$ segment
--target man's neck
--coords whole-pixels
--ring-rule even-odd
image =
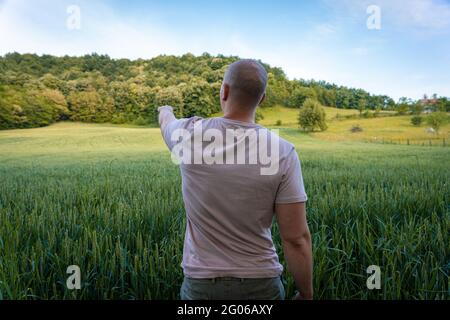
[[[248,113],[230,112],[225,112],[223,118],[231,120],[241,121],[242,122],[255,123],[255,113]]]

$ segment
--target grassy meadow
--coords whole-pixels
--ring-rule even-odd
[[[182,277],[181,260],[185,221],[178,167],[173,165],[157,128],[139,128],[92,124],[60,123],[45,128],[0,131],[0,299],[177,299]],[[315,299],[449,299],[449,246],[450,148],[367,143],[352,138],[338,139],[345,129],[332,125],[329,132],[307,135],[296,129],[292,116],[273,108],[261,123],[272,126],[276,120],[282,119],[281,135],[296,145],[302,164],[306,189],[309,196],[308,217],[313,239]],[[66,287],[66,268],[70,265],[81,266],[82,289],[70,291]],[[368,290],[366,269],[370,265],[380,265],[381,273],[381,290]],[[285,272],[284,279],[289,296],[294,293],[293,279]],[[274,232],[278,251],[284,264],[277,228],[275,223]],[[391,121],[390,117],[370,121]],[[379,124],[373,124],[373,130],[380,130]]]
[[[408,144],[421,145],[433,145],[437,146],[442,145],[445,138],[445,145],[448,146],[450,142],[450,123],[445,124],[440,130],[439,134],[428,133],[426,129],[430,127],[424,122],[421,126],[416,127],[411,124],[411,115],[399,116],[393,116],[396,112],[388,111],[384,111],[380,112],[380,116],[376,118],[362,118],[358,117],[360,111],[353,109],[340,109],[329,107],[324,107],[329,128],[323,132],[317,132],[313,133],[314,136],[321,139],[333,141],[358,141],[380,143]],[[298,109],[294,109],[278,106],[277,107],[261,109],[264,117],[260,122],[264,126],[276,126],[277,121],[281,121],[281,127],[298,128],[297,120],[298,114]],[[349,129],[358,124],[363,130],[360,132],[351,133]],[[350,116],[354,116],[354,118],[345,118]]]

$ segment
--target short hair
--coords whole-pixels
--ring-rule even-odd
[[[249,59],[243,59],[235,62],[230,65],[224,75],[224,83],[230,85],[230,98],[239,101],[239,105],[247,105],[252,108],[257,106],[266,90],[268,77],[267,72],[261,63],[255,60]]]

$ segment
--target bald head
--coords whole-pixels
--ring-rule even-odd
[[[227,98],[235,104],[245,108],[255,108],[261,101],[265,93],[268,78],[267,73],[263,66],[257,61],[248,59],[244,59],[232,63],[228,68],[225,74],[223,84],[228,87],[229,92],[226,94]]]

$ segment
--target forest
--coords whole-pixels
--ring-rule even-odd
[[[178,56],[163,55],[147,60],[113,59],[106,55],[93,54],[80,57],[10,53],[0,57],[0,129],[25,128],[45,126],[58,121],[77,121],[81,122],[150,125],[155,124],[157,106],[169,104],[175,107],[178,116],[187,117],[195,115],[206,117],[220,111],[219,90],[224,72],[229,64],[240,58],[233,56],[213,56],[207,53],[200,56],[189,54]],[[394,109],[396,105],[393,99],[385,95],[373,95],[362,89],[349,88],[321,81],[298,79],[289,80],[282,69],[263,63],[269,74],[269,82],[266,99],[261,108],[277,105],[299,109],[307,98],[314,98],[323,105],[349,109]]]

